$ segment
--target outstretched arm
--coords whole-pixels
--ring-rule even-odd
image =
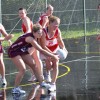
[[[2,41],[6,40],[10,41],[10,39],[14,36],[12,34],[8,34],[5,29],[3,25],[1,24],[0,23],[0,28],[1,34],[5,37],[0,37],[0,41]]]
[[[58,60],[58,56],[55,55],[51,53],[46,50],[43,49],[32,37],[28,37],[24,40],[29,43],[40,52],[47,56],[52,57],[54,59]]]

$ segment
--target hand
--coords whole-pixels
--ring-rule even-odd
[[[58,55],[54,55],[51,59],[58,61],[59,59]]]
[[[9,40],[15,36],[12,34],[8,34],[10,35],[6,36],[4,40]]]
[[[12,44],[11,40],[8,40],[9,46]]]

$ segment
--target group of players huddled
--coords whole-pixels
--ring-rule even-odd
[[[56,82],[59,71],[59,67],[58,69],[59,64],[59,60],[63,60],[66,59],[68,52],[63,41],[59,27],[60,23],[60,18],[57,18],[59,17],[53,15],[53,13],[54,7],[49,4],[47,7],[45,12],[41,14],[37,23],[33,23],[27,15],[27,13],[26,9],[22,8],[19,8],[19,11],[18,11],[20,19],[22,20],[22,35],[18,37],[18,39],[13,43],[12,44],[10,39],[12,39],[14,35],[12,34],[8,34],[5,30],[4,26],[1,23],[0,26],[0,30],[1,34],[5,37],[1,37],[0,40],[0,42],[7,40],[9,42],[10,46],[8,49],[8,55],[16,66],[17,67],[18,71],[18,72],[16,75],[14,86],[13,90],[12,88],[12,93],[20,93],[22,94],[27,93],[19,87],[26,70],[26,66],[30,68],[30,71],[32,75],[31,79],[28,80],[30,81],[34,81],[34,77],[37,81],[38,80],[40,86],[45,88],[51,91],[55,91],[56,89]],[[6,86],[7,84],[5,77],[5,72],[6,68],[3,61],[3,52],[2,45],[0,45],[0,67],[1,81],[3,86]],[[45,66],[44,66],[43,65],[43,60],[45,64]],[[43,67],[46,69],[44,72]],[[14,67],[16,67],[15,66],[11,66]]]

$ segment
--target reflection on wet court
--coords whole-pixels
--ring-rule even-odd
[[[13,87],[14,83],[14,79],[15,75],[17,72],[15,72],[15,73],[13,72],[17,70],[14,68],[11,74],[11,75],[6,74],[8,83],[8,85],[5,89],[1,89],[1,97],[3,96],[7,98],[7,100],[33,100],[33,99],[29,99],[31,98],[35,98],[34,99],[35,100],[56,100],[57,96],[56,95],[57,92],[56,91],[52,92],[51,92],[44,88],[41,88],[39,84],[38,86],[38,82],[34,82],[32,83],[27,81],[30,73],[27,71],[26,72],[26,73],[22,82],[21,88],[22,87],[26,92],[27,93],[23,95],[17,94],[11,94],[11,90]],[[59,65],[59,69],[62,69],[62,72],[59,73],[58,79],[59,79],[69,74],[67,73],[70,73],[70,68],[64,64],[60,63]],[[9,60],[8,58],[7,61]]]
[[[6,89],[2,89],[0,92],[0,100],[56,100],[56,91],[50,93],[46,93],[48,92],[43,88],[39,87],[39,85],[34,86],[36,87],[32,86],[34,87],[30,89],[29,94],[27,91],[27,94],[13,94],[9,96],[7,96],[7,92]]]
[[[49,93],[48,92],[46,89],[42,88],[37,84],[35,82],[31,83],[27,82],[30,77],[30,72],[27,70],[21,84],[22,89],[26,91],[26,93],[25,95],[11,94],[11,89],[12,89],[14,85],[15,75],[17,74],[17,70],[15,66],[10,59],[8,59],[6,55],[4,59],[6,68],[6,77],[8,84],[6,89],[0,89],[0,100],[99,100],[100,92],[100,61],[99,46],[99,42],[97,41],[93,42],[93,38],[95,38],[95,36],[90,38],[87,38],[88,42],[87,42],[88,44],[84,45],[84,39],[82,38],[77,39],[73,40],[64,40],[66,47],[68,47],[69,54],[68,55],[67,59],[62,62],[63,61],[60,61],[59,68],[59,75],[57,80],[57,84],[56,86],[57,90],[55,92]],[[86,45],[88,46],[88,51],[86,55],[85,50],[86,49],[84,49]],[[94,45],[95,45],[95,47],[91,46]],[[30,98],[34,98],[35,99],[30,99]],[[91,42],[94,43],[92,45]],[[88,45],[89,43],[91,45]],[[70,46],[73,45],[73,47]],[[3,98],[5,97],[6,99]],[[69,44],[71,45],[68,45]]]
[[[1,87],[0,92],[0,100],[6,100],[3,98],[7,98],[7,100],[34,100],[32,99],[37,100],[56,100],[56,91],[52,92],[49,91],[45,88],[41,88],[39,84],[37,83],[39,82],[28,83],[28,81],[26,85],[25,82],[26,84],[25,80],[23,80],[23,84],[21,86],[26,92],[26,94],[11,94],[11,90],[13,87],[14,86],[9,86],[5,88],[3,87]],[[57,77],[60,78],[66,75],[70,72],[70,68],[69,68],[66,66],[62,64],[60,65],[65,67],[65,71],[62,71],[65,73],[60,73],[62,74]],[[9,82],[8,84],[10,84]]]

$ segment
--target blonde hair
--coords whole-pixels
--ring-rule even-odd
[[[41,28],[42,30],[42,26],[38,24],[34,24],[32,28],[32,32],[36,32],[40,30]]]
[[[51,9],[55,8],[53,6],[49,4],[49,6],[48,4],[46,10],[47,8],[47,10],[51,8]]]
[[[55,16],[51,15],[49,18],[49,23],[51,23],[56,22],[54,21],[60,22],[60,18],[59,18]]]

